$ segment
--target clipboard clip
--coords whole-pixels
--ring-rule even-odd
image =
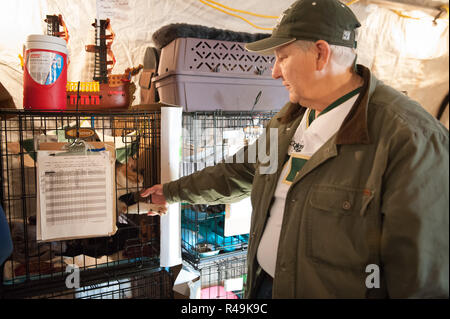
[[[76,155],[82,155],[82,154],[86,155],[93,154],[92,152],[97,152],[105,149],[95,149],[89,144],[81,138],[77,138],[70,143],[68,143],[63,146],[63,150],[66,150],[66,152],[62,152],[54,154],[57,156]]]

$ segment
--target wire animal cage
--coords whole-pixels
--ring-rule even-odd
[[[133,276],[82,288],[77,290],[75,295],[77,299],[160,299],[173,299],[173,293],[172,289],[173,285],[173,274],[164,270],[160,270],[142,274],[134,274]]]
[[[191,290],[191,298],[195,297],[195,299],[243,299],[244,297],[246,287],[247,271],[246,257],[245,252],[240,252],[226,258],[205,262],[199,270],[200,275],[200,279],[193,283]]]
[[[196,112],[183,114],[183,149],[181,174],[185,176],[217,163],[234,154],[245,145],[252,144],[263,132],[265,125],[275,113],[271,112],[217,112]],[[245,250],[248,242],[248,234],[238,234],[234,236],[226,236],[224,230],[226,205],[194,205],[183,203],[181,207],[181,217],[182,251],[184,259],[196,267],[203,262],[225,257],[225,255],[233,252]]]
[[[159,217],[142,214],[140,204],[131,202],[130,194],[160,182],[160,112],[106,113],[72,112],[34,112],[19,110],[2,110],[0,120],[0,200],[10,227],[13,240],[14,252],[2,267],[0,291],[0,296],[35,296],[41,291],[57,290],[66,287],[65,282],[67,266],[74,265],[79,268],[81,278],[102,278],[104,282],[114,279],[115,271],[125,271],[133,294],[137,283],[147,278],[138,274],[144,269],[155,269],[159,267]],[[117,230],[115,234],[110,236],[41,242],[36,239],[37,226],[36,219],[37,196],[36,179],[36,141],[69,142],[73,140],[73,136],[67,136],[67,127],[76,130],[78,137],[83,135],[83,129],[90,130],[93,134],[85,138],[86,142],[98,141],[114,143],[115,149],[115,180],[116,222]]]

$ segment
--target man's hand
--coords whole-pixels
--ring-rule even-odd
[[[167,213],[168,205],[168,204],[165,197],[163,193],[163,185],[161,184],[156,184],[151,187],[146,189],[142,192],[141,192],[140,196],[144,198],[150,196],[149,200],[148,202],[164,207],[164,209],[159,211],[160,212],[149,211],[146,215],[152,216],[159,215],[163,215]]]

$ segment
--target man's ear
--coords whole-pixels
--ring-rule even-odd
[[[322,71],[327,65],[329,61],[331,54],[331,50],[329,45],[326,41],[322,40],[317,40],[319,41],[315,42],[315,46],[317,54],[316,59],[316,70],[318,71]]]

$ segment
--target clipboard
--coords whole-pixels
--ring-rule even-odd
[[[51,142],[43,142],[38,145],[36,165],[37,197],[37,240],[40,242],[111,236],[117,232],[116,222],[115,165],[115,150],[114,143],[106,142],[82,142],[84,149],[68,147],[71,143]]]

